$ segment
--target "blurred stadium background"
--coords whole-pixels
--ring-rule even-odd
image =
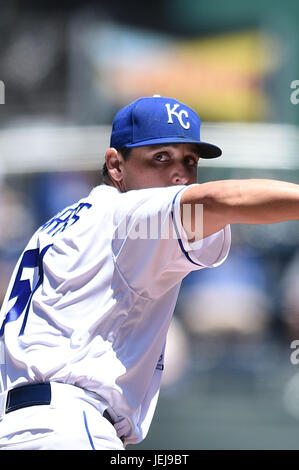
[[[100,170],[109,140],[110,125],[115,112],[122,106],[140,96],[157,94],[176,97],[196,109],[204,122],[202,136],[223,148],[223,157],[216,161],[199,162],[198,182],[231,178],[275,178],[299,183],[299,105],[291,103],[291,83],[299,77],[299,31],[298,27],[299,3],[295,0],[240,2],[236,0],[154,0],[150,2],[126,1],[4,1],[0,1],[0,79],[5,83],[5,103],[0,109],[0,303],[3,298],[13,266],[32,232],[56,212],[89,192],[91,187],[100,183]],[[129,449],[299,449],[299,366],[291,363],[291,342],[299,338],[299,222],[265,226],[232,226],[232,252],[224,265],[214,270],[204,270],[185,278],[168,338],[165,373],[157,411],[149,434],[143,443]]]

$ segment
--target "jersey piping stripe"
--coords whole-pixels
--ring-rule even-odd
[[[196,265],[197,266],[201,266],[201,264],[194,262],[191,258],[186,250],[184,249],[182,241],[179,235],[179,232],[176,223],[174,215],[174,207],[175,201],[178,195],[184,188],[182,188],[176,193],[172,202],[172,206],[171,215],[174,227],[178,238],[178,242],[181,249],[181,250],[185,256],[191,263]]]
[[[92,438],[88,427],[86,414],[85,411],[83,411],[84,423],[88,438],[92,449],[95,450],[96,450],[94,446]]]

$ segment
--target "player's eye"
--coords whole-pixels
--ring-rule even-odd
[[[158,153],[160,154],[156,154],[154,158],[160,162],[165,162],[169,160],[169,156],[167,154],[163,153]]]
[[[197,160],[193,157],[189,156],[191,157],[186,157],[186,159],[185,160],[188,166],[197,166]]]

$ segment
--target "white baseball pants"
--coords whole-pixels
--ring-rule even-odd
[[[102,416],[105,406],[91,394],[77,387],[71,385],[58,383],[51,383],[51,390],[52,396],[50,405],[39,405],[22,408],[5,414],[5,393],[0,398],[0,450],[124,450],[124,445],[117,435],[115,428],[107,419]]]

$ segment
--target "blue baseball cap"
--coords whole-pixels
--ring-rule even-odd
[[[113,121],[110,143],[110,147],[118,149],[125,148],[131,148],[150,145],[176,143],[193,143],[198,145],[201,158],[214,158],[219,157],[222,153],[220,148],[212,144],[200,140],[200,128],[201,122],[199,116],[190,108],[184,104],[172,98],[162,97],[158,94],[151,97],[143,97],[136,100],[120,110],[116,115]]]

